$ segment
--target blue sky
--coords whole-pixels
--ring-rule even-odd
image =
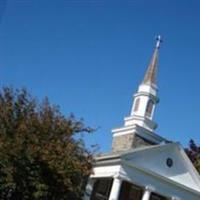
[[[0,0],[0,86],[11,85],[17,88],[25,86],[30,92],[39,99],[48,96],[51,102],[60,106],[62,112],[67,115],[72,112],[78,118],[84,118],[86,124],[93,127],[99,127],[98,131],[92,135],[84,137],[87,145],[98,143],[104,152],[110,149],[112,136],[110,130],[123,124],[123,118],[131,112],[132,96],[141,81],[153,51],[155,35],[160,34],[165,38],[160,51],[158,81],[160,102],[155,113],[155,120],[159,125],[157,132],[162,136],[175,141],[179,141],[186,146],[191,137],[200,143],[200,29],[199,23],[200,19],[199,4],[198,0],[183,1],[155,0],[62,0]]]

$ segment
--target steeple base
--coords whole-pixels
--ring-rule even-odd
[[[113,137],[112,150],[114,152],[128,151],[129,150],[134,148],[138,148],[138,147],[154,145],[156,143],[153,143],[149,141],[148,141],[141,137],[136,134],[126,134],[128,135],[116,136],[118,137]]]
[[[131,150],[131,149],[140,147],[145,146],[154,145],[159,144],[163,142],[168,142],[167,140],[163,138],[151,131],[145,128],[135,124],[136,125],[126,126],[112,130],[113,135],[112,150],[112,151],[116,152],[125,151]]]

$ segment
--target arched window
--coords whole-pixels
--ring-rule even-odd
[[[134,108],[134,112],[138,111],[140,100],[140,98],[137,98],[135,104]]]
[[[151,117],[152,112],[154,104],[153,100],[149,100],[146,108],[146,115],[149,117]]]

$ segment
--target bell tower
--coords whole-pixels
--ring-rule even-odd
[[[156,37],[156,43],[151,60],[146,72],[143,80],[139,86],[137,91],[133,98],[133,103],[131,111],[130,116],[124,118],[124,125],[122,128],[112,129],[113,136],[112,151],[120,151],[127,150],[141,146],[151,145],[158,144],[166,140],[153,132],[157,129],[157,124],[153,121],[153,117],[156,105],[159,101],[157,94],[158,89],[157,86],[157,79],[158,57],[159,51],[161,42],[162,42],[161,36]]]

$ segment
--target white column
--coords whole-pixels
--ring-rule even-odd
[[[94,183],[95,183],[95,179],[89,178],[86,188],[84,196],[84,198],[82,199],[86,200],[90,200],[93,189]]]
[[[142,199],[143,200],[150,200],[150,198],[152,190],[151,189],[147,187],[146,189],[145,187],[144,193]]]
[[[122,181],[119,177],[115,177],[117,178],[114,178],[112,188],[110,194],[109,200],[118,200],[120,192]]]

